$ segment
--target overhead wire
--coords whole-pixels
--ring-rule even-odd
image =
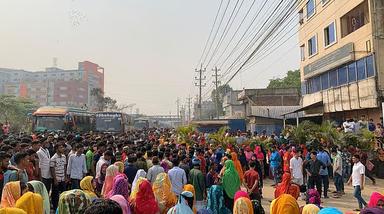
[[[231,0],[228,0],[228,2],[226,6],[222,16],[220,20],[220,22],[215,34],[209,47],[208,51],[207,51],[203,61],[202,60],[202,64],[205,64],[205,62],[210,52],[215,41],[220,28],[226,13],[226,11],[227,11]]]
[[[198,67],[200,65],[204,55],[209,42],[212,35],[212,33],[214,29],[216,22],[222,6],[223,0],[220,0],[220,3],[214,19],[214,21],[211,28],[209,35],[204,47],[203,51],[196,67]]]
[[[223,41],[227,35],[232,26],[232,25],[238,14],[238,13],[242,6],[244,2],[244,0],[242,0],[240,6],[237,8],[238,2],[239,4],[239,0],[237,0],[235,5],[229,17],[222,34],[209,60],[205,66],[208,67],[214,57],[215,56]],[[237,10],[237,12],[235,14],[236,8]]]

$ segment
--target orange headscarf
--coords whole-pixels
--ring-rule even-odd
[[[237,171],[240,178],[241,183],[242,182],[244,177],[244,175],[240,161],[238,159],[236,152],[232,152],[231,154],[231,158],[234,164],[236,171]]]
[[[196,214],[197,212],[195,205],[195,198],[196,198],[195,194],[195,190],[193,185],[189,184],[186,185],[185,184],[183,190],[186,191],[188,191],[192,193],[193,195],[194,201],[193,199],[194,203],[193,208],[193,212]]]
[[[278,198],[280,195],[285,194],[289,194],[291,195],[297,200],[300,194],[300,188],[299,186],[295,184],[291,184],[291,174],[289,173],[284,173],[283,175],[282,182],[278,184],[278,185],[275,190],[275,198]]]
[[[238,199],[234,202],[233,213],[234,214],[250,214],[254,213],[253,208],[252,202],[251,202],[249,198],[243,197],[242,197]]]
[[[299,214],[300,212],[299,205],[298,207],[297,200],[290,195],[288,194],[282,194],[282,195],[272,201],[270,208],[270,214],[283,214],[281,213],[290,214]]]
[[[9,182],[4,186],[1,199],[1,207],[3,208],[10,207],[14,207],[16,203],[16,202],[21,196],[21,192],[20,181],[16,181],[14,182]]]
[[[29,214],[39,214],[43,213],[43,199],[39,194],[30,192],[27,192],[21,197],[17,200],[15,207],[18,208],[19,208],[25,211]]]
[[[172,191],[172,186],[169,178],[167,174],[165,173],[161,173],[159,174],[158,174],[154,183],[153,184],[152,188],[157,201],[160,209],[160,213],[163,214],[167,213],[168,210],[176,204],[177,200],[176,196]]]

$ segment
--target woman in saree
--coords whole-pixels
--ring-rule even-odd
[[[368,203],[367,207],[369,208],[373,208],[377,207],[382,208],[384,207],[384,196],[381,194],[377,192],[373,192]]]
[[[132,213],[130,211],[130,207],[128,201],[123,197],[125,196],[119,195],[115,195],[110,198],[110,199],[118,203],[120,206],[123,212],[123,214],[128,214]]]
[[[43,204],[44,214],[50,214],[50,199],[48,193],[44,184],[40,181],[33,180],[33,181],[28,182],[33,188],[33,192],[36,193],[40,194],[43,199]]]
[[[176,204],[177,200],[176,195],[172,192],[172,188],[170,180],[167,174],[165,173],[161,173],[159,174],[158,174],[152,188],[160,209],[160,213],[163,214],[167,213],[168,210]]]
[[[190,198],[184,198],[189,202],[187,203],[192,204],[191,208],[195,214],[197,213],[195,205],[195,191],[194,186],[190,184],[186,184],[183,189],[183,191],[187,191],[192,193],[193,197],[192,196],[192,201],[190,201]]]
[[[113,181],[113,185],[111,191],[107,194],[107,198],[110,198],[115,195],[122,195],[128,202],[129,198],[129,185],[128,180],[125,176],[121,175],[117,175],[114,179]]]
[[[298,214],[300,213],[299,208],[299,206],[295,198],[289,194],[283,194],[277,198],[273,200],[270,206],[270,214]]]
[[[248,197],[239,197],[236,201],[235,199],[233,210],[233,214],[252,214],[254,213],[252,203]]]
[[[227,214],[232,212],[228,209],[226,207],[224,203],[224,191],[222,186],[218,185],[212,185],[208,192],[207,204],[207,208],[210,209],[213,213],[214,214]]]
[[[41,214],[44,212],[43,205],[43,199],[41,195],[36,193],[31,192],[27,192],[16,201],[15,207],[23,210],[29,214]]]
[[[233,208],[234,201],[233,199],[235,194],[240,188],[240,179],[232,160],[227,160],[225,163],[225,170],[222,179],[222,185],[224,190],[224,194],[225,206],[230,210],[234,209]]]
[[[102,188],[101,195],[105,198],[112,188],[113,184],[113,182],[114,178],[118,175],[119,171],[118,167],[114,165],[110,165],[106,170],[106,174],[104,183]]]
[[[134,179],[132,183],[132,191],[130,192],[133,192],[136,188],[137,183],[140,177],[141,178],[146,178],[146,174],[147,174],[143,169],[139,169],[136,174]]]
[[[321,209],[317,206],[313,204],[308,204],[304,206],[302,210],[302,214],[318,214],[318,213],[320,210]]]
[[[142,182],[146,180],[147,182],[147,179],[143,177],[139,177],[136,183],[134,188],[131,189],[130,200],[134,200],[136,197],[136,195],[139,190],[139,186]]]
[[[325,208],[321,209],[318,213],[319,214],[343,214],[341,211],[335,208]]]
[[[93,177],[91,176],[85,176],[80,182],[80,187],[88,197],[89,198],[91,202],[98,198],[95,192],[94,186],[93,183]]]
[[[238,159],[237,153],[236,152],[232,152],[231,155],[231,160],[232,160],[236,170],[239,176],[240,180],[240,182],[242,182],[244,178],[244,175],[243,170],[241,164],[241,163]]]
[[[119,161],[115,162],[114,165],[118,167],[118,169],[119,173],[124,173],[124,169],[125,167],[123,162]]]
[[[22,195],[28,191],[28,188],[26,184],[22,182],[18,181],[14,181],[16,182],[9,182],[4,186],[1,199],[1,206],[2,208],[11,207],[15,207],[16,203],[16,202]]]
[[[66,192],[61,193],[59,201],[57,213],[60,214],[83,214],[87,208],[87,207],[91,205],[91,202],[84,192],[84,191],[77,189],[73,189],[75,190],[64,191]]]
[[[159,214],[160,210],[153,191],[151,185],[149,181],[143,178],[142,182],[138,183],[138,191],[135,198],[132,199],[132,204],[134,211],[135,214]]]
[[[192,192],[187,191],[183,191],[180,195],[179,198],[178,203],[173,207],[168,210],[167,214],[193,214],[192,208],[191,207],[188,202],[189,197],[190,198],[193,198],[193,196]]]
[[[100,196],[102,192],[102,188],[104,184],[106,176],[106,170],[108,166],[107,162],[106,164],[105,162],[101,167],[100,173],[100,177],[98,179],[97,177],[96,184],[96,189],[97,195],[99,195]]]
[[[1,208],[0,210],[0,214],[29,214],[23,210],[18,208],[13,208],[9,207],[7,208]]]
[[[275,190],[275,194],[274,192],[275,198],[277,198],[283,194],[289,194],[291,195],[297,200],[300,194],[300,187],[296,184],[292,184],[291,181],[291,174],[289,173],[284,173],[281,183],[278,184]]]

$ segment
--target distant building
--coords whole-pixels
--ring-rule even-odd
[[[244,105],[239,101],[238,100],[238,95],[243,91],[241,90],[234,90],[229,92],[224,96],[223,103],[224,115],[224,119],[243,119],[245,110]]]
[[[216,107],[214,102],[212,101],[203,101],[201,107],[201,116],[200,118],[199,112],[198,103],[194,103],[193,120],[201,120],[214,119],[216,116]]]
[[[245,89],[238,94],[237,99],[242,106],[244,110],[244,118],[247,122],[247,130],[260,132],[266,130],[270,135],[273,131],[278,133],[283,129],[284,123],[284,117],[283,115],[296,110],[300,108],[300,101],[301,97],[298,89],[294,88],[284,88],[280,89]],[[292,119],[299,115],[294,115],[288,114],[285,119]]]
[[[31,98],[41,105],[50,105],[74,107],[82,107],[87,106],[89,110],[96,110],[97,103],[91,94],[92,89],[100,88],[104,92],[104,68],[103,68],[96,64],[88,61],[83,62],[79,62],[77,69],[69,70],[65,70],[53,67],[48,68],[44,71],[40,71],[34,72],[14,69],[0,68],[0,94],[6,94],[21,97]]]
[[[340,122],[347,118],[354,118],[359,119],[363,114],[368,118],[373,118],[377,123],[382,114],[380,105],[383,101],[384,83],[384,27],[383,22],[384,12],[383,8],[384,0],[344,0],[332,1],[306,0],[301,2],[299,11],[300,17],[299,38],[301,53],[301,62],[302,100],[303,110],[307,116],[320,116],[326,119],[336,120]]]

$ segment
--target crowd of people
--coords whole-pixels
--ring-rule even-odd
[[[150,130],[132,131],[122,134],[86,133],[42,133],[30,135],[16,135],[8,134],[0,137],[0,175],[1,213],[74,214],[81,213],[164,214],[211,213],[215,214],[228,213],[265,213],[262,205],[264,180],[270,177],[273,181],[275,199],[271,201],[270,214],[289,213],[296,214],[323,213],[342,213],[335,208],[321,207],[321,198],[329,198],[328,192],[331,177],[334,181],[335,191],[331,197],[339,198],[345,196],[344,185],[349,183],[354,189],[353,195],[357,199],[356,210],[362,213],[384,213],[384,196],[377,192],[373,193],[368,203],[362,198],[361,193],[364,189],[366,176],[376,183],[371,173],[372,169],[371,163],[366,152],[354,147],[338,147],[328,142],[322,142],[317,146],[298,144],[284,136],[250,133],[227,133],[226,136],[236,136],[237,144],[224,144],[212,142],[206,134],[195,132],[189,136],[193,143],[189,144],[180,141],[175,130],[169,129],[148,129]],[[268,139],[272,141],[271,146],[247,144],[248,139]],[[374,154],[383,161],[384,152],[380,147]],[[300,208],[297,202],[299,198],[306,201],[306,205]]]

